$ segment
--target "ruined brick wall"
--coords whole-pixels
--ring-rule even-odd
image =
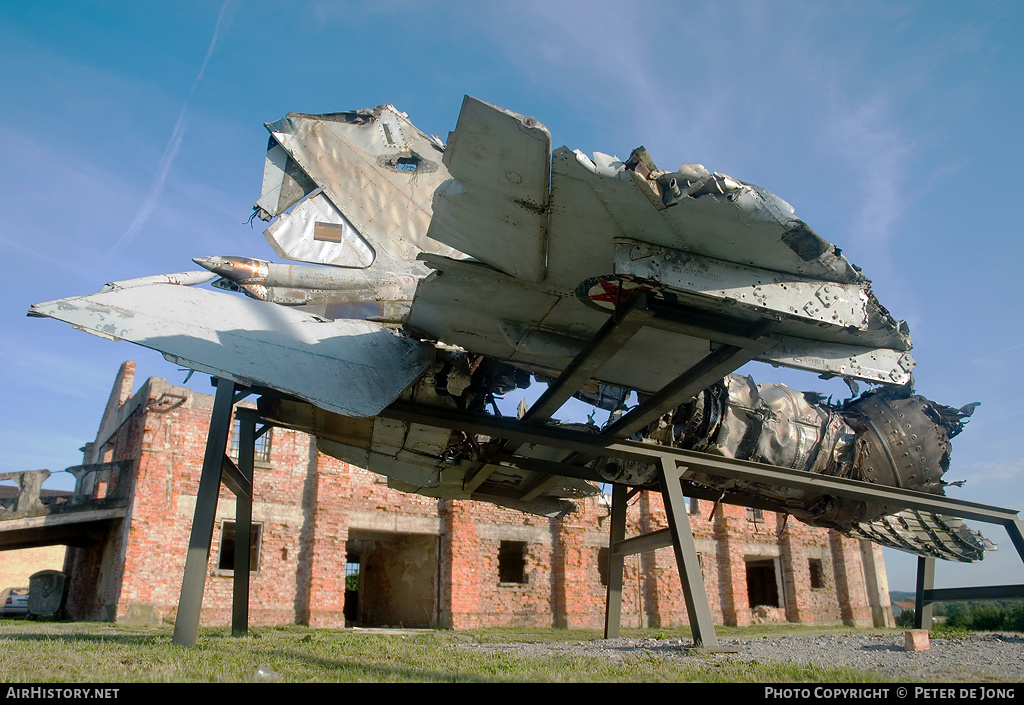
[[[447,611],[451,616],[453,628],[488,626],[548,627],[553,625],[554,603],[552,585],[553,534],[551,521],[547,518],[524,514],[507,508],[478,502],[452,501],[450,505],[444,540],[448,547],[444,554],[450,562],[446,565],[452,584]],[[521,580],[503,580],[499,569],[502,542],[523,546],[522,557],[524,561]]]
[[[97,449],[97,461],[130,461],[130,469],[124,475],[112,477],[105,490],[114,491],[116,486],[127,486],[130,499],[125,520],[110,522],[102,532],[94,530],[84,546],[67,548],[64,571],[68,577],[66,611],[71,618],[81,620],[110,620],[117,617],[128,548],[131,542],[132,509],[139,487],[140,462],[143,456],[140,451],[148,442],[148,406],[154,392],[153,385],[147,382],[137,394],[136,408],[121,425],[103,448]],[[116,384],[108,402],[108,411],[127,401],[133,378],[134,366],[127,362],[119,374],[120,389]]]
[[[384,478],[319,453],[306,434],[274,428],[270,462],[256,464],[253,520],[261,525],[260,565],[250,582],[251,623],[301,623],[323,627],[344,627],[346,544],[361,546],[360,620],[377,623],[464,628],[499,626],[602,628],[605,608],[605,587],[599,557],[607,545],[610,507],[603,496],[578,502],[578,511],[558,521],[479,502],[438,500],[390,489]],[[106,582],[96,594],[79,596],[95,619],[124,615],[132,603],[152,603],[172,619],[178,600],[212,406],[212,396],[192,393],[178,406],[161,403],[162,394],[172,387],[162,380],[150,380],[141,392],[145,401],[115,435],[113,448],[118,457],[137,457],[132,498],[126,525],[102,555],[75,566],[81,587],[103,575]],[[871,624],[858,543],[768,512],[755,522],[744,508],[700,501],[690,518],[714,621],[740,625],[758,621]],[[621,625],[667,627],[688,622],[672,548],[625,558]],[[234,498],[222,488],[203,601],[203,624],[230,623],[232,571],[217,568],[223,523],[234,519]],[[626,535],[655,531],[668,525],[660,495],[642,491],[630,501]],[[778,583],[778,607],[751,605],[748,599],[748,566],[754,565],[769,582],[773,566]],[[506,581],[501,573],[502,545],[521,548],[522,574]],[[819,570],[812,588],[811,559]]]

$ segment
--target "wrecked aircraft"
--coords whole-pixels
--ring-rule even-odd
[[[455,130],[446,141],[424,134],[393,106],[323,115],[293,113],[271,124],[261,197],[253,208],[276,255],[297,265],[235,256],[196,257],[205,271],[109,283],[96,294],[36,304],[28,314],[57,318],[91,333],[156,349],[173,362],[263,391],[259,413],[270,422],[314,434],[320,451],[387,476],[392,487],[435,497],[478,499],[554,517],[572,509],[570,499],[597,494],[600,481],[656,488],[658,473],[642,461],[575,453],[464,428],[424,424],[389,412],[402,404],[478,417],[495,409],[494,399],[538,380],[550,383],[547,392],[519,417],[526,423],[608,438],[630,439],[941,495],[951,443],[974,407],[955,409],[913,394],[910,331],[878,302],[864,273],[797,217],[789,204],[766,189],[687,163],[672,171],[659,169],[642,146],[623,159],[551,146],[550,132],[538,121],[466,96]],[[992,545],[958,519],[759,483],[731,481],[704,472],[683,479],[688,494],[767,508],[915,553],[955,560],[979,560]],[[779,385],[760,385],[731,373],[750,359],[868,383],[876,388],[840,405]],[[611,413],[607,425],[563,424],[550,419],[570,394]],[[571,464],[572,476],[502,461],[513,454],[525,461]],[[194,286],[215,276],[214,291]]]

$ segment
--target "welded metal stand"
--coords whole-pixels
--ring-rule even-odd
[[[557,448],[570,454],[569,459],[608,457],[659,464],[666,506],[679,539],[672,539],[672,528],[626,539],[624,535],[627,487],[613,486],[609,584],[606,608],[606,636],[617,637],[621,613],[622,556],[672,545],[677,551],[677,561],[688,602],[702,603],[710,613],[703,586],[688,585],[700,575],[696,553],[687,536],[689,525],[682,499],[675,499],[675,488],[691,471],[723,478],[771,485],[889,505],[894,512],[906,509],[938,513],[1004,526],[1020,556],[1024,560],[1024,533],[1017,511],[967,501],[786,468],[716,456],[688,450],[600,436],[454,410],[419,406],[399,399],[381,413],[381,417],[509,439],[519,444],[526,443]],[[595,482],[604,481],[590,469],[565,461],[549,461],[502,452],[489,462],[537,472],[583,478]],[[925,603],[970,595],[962,599],[981,599],[985,597],[1024,597],[1024,585],[935,590],[925,573],[920,592]],[[707,648],[712,642],[713,628],[705,628],[696,608],[690,612],[695,641],[700,639]],[[732,497],[728,492],[718,499],[724,503],[746,505],[750,497]],[[918,565],[927,566],[927,558]]]
[[[996,599],[1024,599],[1024,585],[1007,585],[934,589],[935,558],[919,557],[916,585],[915,606],[915,629],[930,629],[932,625],[933,611],[933,603],[940,602]],[[1024,562],[1024,525],[1015,512],[990,508],[987,517],[969,517],[991,523],[1003,525],[1020,557]]]
[[[236,392],[236,385],[231,381],[214,379],[217,389],[213,408],[201,475],[175,624],[173,642],[180,645],[194,645],[197,640],[202,601],[215,521],[219,490],[226,464],[230,465],[229,474],[234,467],[225,454],[234,405],[248,395],[249,391]],[[238,484],[236,478],[229,480],[229,486]],[[244,550],[245,559],[248,563],[248,550]],[[248,580],[248,569],[242,574]],[[251,488],[249,509],[251,517]],[[248,548],[248,537],[244,546]]]
[[[617,638],[620,633],[624,556],[652,550],[670,545],[673,547],[695,646],[716,651],[719,647],[687,510],[680,483],[681,472],[672,458],[662,457],[658,465],[662,496],[668,523],[668,529],[625,539],[625,528],[627,501],[630,495],[624,485],[613,485],[609,551],[609,576],[606,600],[605,639]]]
[[[243,409],[237,409],[236,414],[240,421],[239,430],[238,471],[244,484],[235,490],[236,501],[235,524],[235,548],[233,560],[232,611],[232,635],[237,636],[247,633],[249,599],[250,555],[252,516],[252,490],[256,434],[255,421],[251,415],[239,413]]]
[[[629,538],[625,538],[626,506],[630,491],[625,485],[613,485],[605,637],[618,637],[621,619],[623,556],[673,546],[695,644],[710,650],[719,649],[683,494],[683,486],[691,472],[793,488],[891,505],[895,508],[938,512],[1004,526],[1020,556],[1024,560],[1024,528],[1016,511],[837,477],[825,476],[674,448],[630,441],[435,407],[423,407],[399,400],[383,411],[379,416],[507,439],[513,443],[489,462],[554,475],[563,475],[601,482],[593,470],[582,465],[588,457],[611,457],[653,463],[657,466],[669,526],[665,529]],[[173,642],[189,646],[196,642],[220,482],[235,492],[237,503],[232,625],[235,635],[246,632],[248,613],[249,545],[251,526],[254,442],[267,428],[256,429],[259,413],[244,408],[235,412],[241,423],[238,468],[224,455],[234,404],[250,393],[270,394],[269,390],[237,390],[233,383],[219,380],[198,494]],[[918,596],[918,627],[930,626],[930,603],[942,600],[1001,598],[1024,598],[1024,585],[934,590],[934,559],[924,558],[919,561]],[[563,461],[551,461],[516,455],[512,449],[523,443],[554,447],[570,454]],[[742,503],[743,498],[723,495],[725,503]],[[691,492],[700,489],[687,484]]]
[[[609,561],[606,600],[604,639],[618,638],[620,634],[624,558],[627,553],[624,545],[628,495],[628,487],[617,484],[612,486],[612,500],[610,520],[608,561]]]
[[[235,533],[235,549],[233,567],[232,612],[232,635],[239,636],[247,634],[249,607],[249,593],[251,569],[252,508],[254,491],[255,442],[269,430],[270,426],[266,424],[256,427],[260,417],[254,409],[236,408],[234,416],[239,420],[238,467],[234,468],[229,458],[225,457],[222,481],[236,496]]]

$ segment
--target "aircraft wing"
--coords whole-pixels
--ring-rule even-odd
[[[358,419],[379,413],[428,368],[434,358],[434,346],[395,335],[377,323],[358,320],[328,320],[272,304],[187,286],[152,284],[121,288],[114,284],[101,293],[33,304],[28,315],[60,319],[83,331],[114,340],[125,340],[160,351],[167,360],[248,386],[262,387],[307,399],[325,409]]]

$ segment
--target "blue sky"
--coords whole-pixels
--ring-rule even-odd
[[[950,478],[969,481],[954,497],[1024,509],[1024,385],[1019,377],[1024,353],[1018,274],[1024,252],[1021,137],[1024,4],[1017,2],[585,2],[225,2],[38,2],[8,0],[0,5],[0,65],[4,65],[0,151],[0,237],[8,262],[0,307],[0,383],[7,394],[0,425],[0,472],[39,468],[56,470],[82,462],[79,448],[94,436],[115,373],[123,359],[136,360],[139,380],[156,375],[180,384],[185,374],[152,351],[83,334],[55,321],[25,318],[30,303],[96,291],[106,281],[195,268],[190,257],[204,255],[274,256],[260,231],[245,224],[260,190],[268,123],[291,111],[317,113],[394,104],[426,132],[444,137],[453,129],[464,93],[534,117],[548,126],[555,145],[625,155],[642,143],[663,169],[692,162],[772,190],[794,206],[798,215],[866,271],[882,304],[911,326],[918,392],[952,406],[983,403],[955,443]],[[1002,548],[976,567],[938,566],[937,582],[944,586],[1024,581],[1024,569],[1001,528],[981,527]],[[782,381],[801,388],[844,394],[812,376],[753,365],[746,370],[758,381]],[[913,557],[887,552],[891,588],[913,589]],[[209,393],[208,380],[197,375],[190,386]]]

